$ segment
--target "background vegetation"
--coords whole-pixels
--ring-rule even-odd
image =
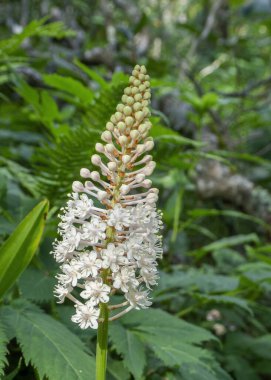
[[[270,107],[271,69],[271,4],[269,0],[217,0],[88,1],[15,0],[11,2],[0,2],[0,27],[2,39],[0,43],[0,240],[3,245],[0,251],[1,276],[0,281],[0,376],[4,379],[94,380],[95,331],[81,331],[70,320],[72,305],[57,305],[52,294],[57,268],[49,253],[57,230],[57,214],[81,168],[87,166],[95,143],[119,100],[129,72],[136,63],[145,64],[151,76],[153,92],[152,116],[157,166],[153,181],[160,190],[160,207],[164,214],[164,260],[160,263],[161,279],[153,295],[154,307],[146,311],[135,311],[111,326],[108,379],[227,380],[267,380],[271,378],[271,226],[271,112]],[[41,239],[46,214],[47,222]]]

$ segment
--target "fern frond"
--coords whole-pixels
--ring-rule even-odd
[[[84,125],[70,130],[69,134],[62,136],[52,145],[43,146],[39,149],[34,157],[34,163],[38,180],[38,189],[41,194],[46,196],[54,205],[56,199],[62,203],[62,200],[70,190],[70,184],[75,180],[79,179],[79,170],[86,165],[93,151],[99,135],[119,102],[125,85],[121,83],[102,90],[93,102],[90,109],[84,117]]]

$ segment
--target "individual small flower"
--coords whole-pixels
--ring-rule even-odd
[[[128,292],[130,286],[134,286],[134,287],[138,286],[139,282],[135,277],[135,273],[133,269],[125,266],[121,268],[119,272],[115,273],[112,274],[113,280],[113,287],[117,289],[121,289],[124,293]]]
[[[77,303],[75,306],[76,310],[76,314],[71,317],[72,321],[78,324],[82,329],[86,329],[89,327],[96,329],[98,328],[98,319],[100,311],[96,308],[90,303],[86,303],[86,304],[77,305]]]
[[[85,290],[80,293],[81,297],[85,299],[89,299],[94,305],[98,304],[101,302],[106,304],[109,300],[109,294],[111,289],[108,285],[104,284],[103,285],[102,279],[96,279],[98,280],[91,281],[85,284]]]
[[[54,249],[54,257],[57,262],[63,262],[69,259],[72,259],[75,247],[74,243],[72,241],[72,243],[67,239],[66,239],[62,241],[56,241],[53,243]]]
[[[154,267],[144,267],[146,268],[141,268],[140,273],[140,274],[148,289],[151,289],[151,287],[157,284],[158,274],[157,269]]]
[[[91,215],[91,212],[93,208],[93,202],[91,199],[90,200],[86,194],[81,194],[79,197],[78,193],[73,193],[73,201],[70,201],[70,207],[73,211],[74,216],[80,219],[83,219]]]
[[[129,289],[127,293],[125,293],[125,297],[129,302],[135,309],[140,309],[140,308],[144,309],[149,307],[149,306],[153,303],[149,300],[148,295],[149,292],[145,290],[137,290],[130,288]]]
[[[77,270],[77,264],[76,260],[73,259],[70,263],[66,263],[62,265],[62,268],[63,274],[58,276],[59,280],[60,278],[61,283],[66,285],[71,284],[72,288],[76,286],[78,281],[81,277],[81,273]]]
[[[159,233],[162,227],[162,214],[155,208],[158,197],[158,190],[152,187],[152,181],[146,177],[152,174],[155,164],[150,153],[154,146],[153,140],[148,134],[152,124],[149,120],[150,86],[149,77],[144,66],[136,65],[129,80],[129,85],[125,90],[120,102],[101,136],[102,142],[97,143],[95,147],[97,154],[92,154],[91,161],[96,170],[91,171],[85,167],[79,171],[84,182],[76,181],[72,184],[72,191],[65,207],[61,209],[60,222],[58,228],[61,239],[53,244],[53,254],[57,262],[61,263],[61,273],[57,275],[58,284],[55,289],[55,294],[61,303],[67,298],[75,304],[76,313],[71,319],[82,328],[97,328],[100,310],[110,301],[110,294],[118,293],[123,295],[124,301],[117,305],[105,306],[111,311],[127,306],[124,310],[108,319],[113,320],[133,309],[150,307],[149,292],[158,280],[157,261],[162,255],[162,239]]]
[[[108,212],[108,225],[117,228],[115,229],[122,232],[123,228],[128,227],[129,225],[130,216],[129,209],[125,208],[123,208],[120,204],[116,204],[113,209]]]
[[[58,303],[63,303],[67,295],[72,291],[72,287],[68,285],[69,286],[65,286],[63,285],[57,284],[54,290],[54,292],[55,296],[59,299]]]
[[[128,260],[125,256],[125,250],[123,246],[119,246],[112,244],[114,243],[109,243],[106,248],[102,250],[101,254],[103,259],[102,263],[102,267],[105,268],[110,268],[110,269],[113,273],[117,272],[122,265],[128,264]]]
[[[93,277],[93,278],[97,277],[100,268],[101,268],[102,264],[102,260],[98,259],[97,256],[97,252],[94,251],[81,253],[76,264],[76,268],[79,273],[81,278],[86,278]]]
[[[105,239],[106,235],[105,236],[106,225],[102,220],[102,219],[97,217],[93,217],[90,222],[85,222],[82,226],[82,234],[81,238],[86,241],[90,244],[92,243],[96,243],[100,240],[101,240]]]

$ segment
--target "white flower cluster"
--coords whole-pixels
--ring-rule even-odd
[[[125,310],[109,319],[113,320],[132,309],[146,308],[151,305],[148,295],[150,288],[157,283],[157,260],[162,254],[161,237],[158,233],[162,226],[161,217],[155,206],[158,196],[158,190],[151,187],[152,183],[147,177],[154,171],[155,163],[148,153],[153,147],[153,140],[147,135],[151,125],[148,119],[149,113],[150,89],[149,77],[144,66],[136,65],[129,80],[130,86],[125,89],[122,98],[122,103],[118,104],[116,111],[106,126],[106,131],[102,133],[101,138],[105,144],[96,143],[96,151],[104,156],[103,161],[99,154],[94,154],[91,159],[93,165],[97,166],[100,170],[91,172],[85,168],[81,169],[80,174],[85,180],[84,184],[78,181],[73,183],[73,191],[60,217],[59,232],[63,239],[55,242],[53,253],[57,262],[61,263],[62,273],[57,276],[58,284],[54,291],[61,304],[66,297],[75,303],[76,313],[71,319],[83,328],[97,328],[99,320],[99,303],[109,303],[110,294],[122,292],[126,300],[118,305],[108,305],[109,311],[128,306]]]

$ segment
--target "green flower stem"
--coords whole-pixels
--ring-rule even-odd
[[[97,336],[96,359],[96,380],[105,380],[106,378],[107,355],[108,328],[108,318],[109,312],[107,304],[100,303],[100,317],[103,321],[99,323]]]

